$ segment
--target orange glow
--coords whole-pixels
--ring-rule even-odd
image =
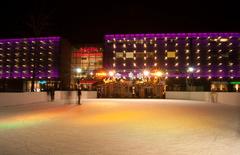
[[[103,72],[99,72],[101,73],[96,73],[96,76],[98,76],[102,77],[107,76],[107,73]]]

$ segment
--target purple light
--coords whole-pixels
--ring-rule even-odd
[[[220,37],[218,36],[225,37],[231,37],[229,36],[236,37],[240,37],[240,33],[231,32],[229,33],[166,33],[148,34],[115,34],[105,35],[105,38],[106,40],[115,38],[115,39],[119,40],[117,39],[129,38],[127,39],[139,38],[145,37],[149,39],[156,37],[159,38],[165,38],[163,37],[173,38],[177,37],[182,38],[190,37],[191,38],[201,37],[205,38],[210,36],[211,37]]]
[[[30,72],[31,68],[30,66],[22,67],[14,67],[12,63],[12,65],[8,67],[5,67],[7,66],[1,67],[2,72],[0,74],[0,78],[31,78],[33,75],[34,74]],[[52,41],[55,48],[56,47],[53,52],[57,53],[59,49],[59,43],[61,38],[57,36],[53,36],[55,37],[48,37],[30,38],[25,38],[7,39],[0,39],[0,43],[5,44],[7,44],[7,42],[15,43],[16,42],[27,42],[28,46],[35,46],[30,43],[33,41],[44,41],[49,42],[47,41]],[[59,71],[57,67],[53,64],[54,67],[53,68],[45,69],[49,67],[45,66],[47,65],[41,64],[45,67],[41,68],[37,67],[36,70],[36,75],[35,73],[36,78],[49,78],[47,77],[54,78],[58,78],[59,76]],[[14,44],[12,45],[8,45],[14,48],[18,46],[18,45]],[[13,50],[9,51],[11,52],[11,53],[16,51]],[[28,50],[33,50],[31,49],[30,49]],[[18,58],[23,58],[21,57],[20,57]],[[50,73],[48,71],[49,69]],[[9,72],[9,73],[7,72],[8,70]],[[21,45],[20,45],[19,46],[23,46]]]
[[[56,36],[54,37],[46,37],[32,38],[22,38],[8,39],[0,39],[0,42],[15,42],[30,41],[50,41],[48,40],[59,41],[60,39],[61,38]]]

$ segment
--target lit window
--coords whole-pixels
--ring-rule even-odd
[[[134,67],[136,67],[136,63],[133,63]]]
[[[165,60],[167,60],[167,57],[165,57]]]
[[[176,43],[175,46],[178,46],[178,43]]]
[[[115,63],[113,63],[113,67],[115,67]]]
[[[157,58],[158,57],[154,57],[155,61]]]
[[[144,63],[144,66],[146,66],[146,63]]]
[[[155,50],[154,53],[157,53],[157,50]]]
[[[167,44],[167,43],[165,43],[164,45],[166,48]]]
[[[212,65],[210,64],[212,63],[208,63],[208,66]]]
[[[144,53],[146,53],[146,50],[144,50]]]
[[[177,55],[175,59],[178,60],[178,56]]]
[[[136,44],[133,44],[133,47],[136,48]]]
[[[123,62],[123,66],[126,66],[125,62],[124,64]]]
[[[200,59],[200,56],[197,56],[197,59]]]
[[[200,66],[200,63],[197,63],[197,66]]]
[[[146,57],[144,57],[144,60],[146,60]]]
[[[116,47],[116,45],[114,43],[113,46],[114,50]]]
[[[144,42],[144,48],[148,47],[147,46]]]
[[[123,48],[126,48],[126,44],[123,44]]]
[[[189,49],[188,51],[187,49],[185,53],[189,53]]]
[[[157,63],[154,63],[154,66],[157,66]]]

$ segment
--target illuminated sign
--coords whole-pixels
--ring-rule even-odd
[[[229,83],[234,85],[235,84],[240,84],[240,81],[232,81],[234,82],[229,82]]]
[[[75,52],[77,53],[73,53],[73,57],[86,57],[91,56],[89,57],[93,56],[96,57],[100,57],[104,55],[101,53],[79,53]]]
[[[101,73],[96,73],[96,76],[107,76],[107,73],[103,72],[99,72]]]
[[[44,84],[48,83],[44,80],[42,81],[37,82],[40,84]]]

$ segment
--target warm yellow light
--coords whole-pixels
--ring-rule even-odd
[[[221,37],[220,42],[227,42],[229,40],[226,38],[222,38]]]
[[[160,71],[158,71],[154,74],[158,77],[160,77],[164,74]]]
[[[95,76],[104,76],[108,75],[104,72],[100,72],[95,74],[97,75]]]
[[[115,71],[109,71],[109,76],[112,76],[110,77],[114,76]]]

